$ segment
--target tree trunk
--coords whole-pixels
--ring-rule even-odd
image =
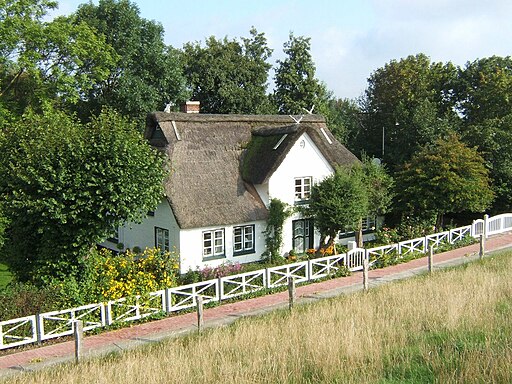
[[[355,232],[355,240],[358,248],[362,248],[363,246],[362,219],[359,219],[358,226],[357,224],[357,229]]]
[[[436,218],[436,222],[435,227],[436,225],[436,231],[438,232],[442,231],[443,224],[443,220],[444,214],[442,213],[438,213]]]

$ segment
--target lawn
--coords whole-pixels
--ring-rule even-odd
[[[12,276],[8,269],[7,265],[0,263],[0,289],[2,289],[12,280]]]
[[[77,365],[69,364],[38,372],[25,374],[7,379],[5,383],[134,383],[345,383],[512,383],[512,347],[512,294],[512,253],[503,253],[472,264],[375,288],[366,293],[361,292],[302,306],[296,306],[291,314],[283,309],[261,317],[241,319],[231,326],[209,330],[199,335],[195,334],[98,359],[92,359]]]

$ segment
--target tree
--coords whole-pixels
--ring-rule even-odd
[[[434,145],[426,147],[412,157],[398,174],[396,179],[398,202],[403,212],[426,218],[436,216],[436,227],[439,231],[442,227],[444,214],[448,213],[471,212],[480,212],[489,207],[493,199],[493,193],[490,186],[489,173],[485,166],[484,160],[475,148],[471,148],[462,143],[456,135],[452,134],[445,139],[438,139]]]
[[[343,230],[350,229],[356,230],[360,224],[361,220],[367,215],[369,208],[367,189],[364,183],[363,176],[360,166],[352,168],[339,168],[331,175],[312,187],[309,205],[306,209],[307,215],[313,217],[315,224],[322,236],[320,244],[324,244],[326,240],[329,245],[333,244],[338,233]]]
[[[82,118],[88,118],[91,114],[97,115],[104,105],[114,108],[122,114],[137,119],[139,123],[144,121],[148,111],[162,110],[167,103],[183,101],[188,97],[185,87],[185,80],[182,73],[178,51],[165,45],[163,41],[164,30],[161,24],[141,18],[137,6],[128,0],[100,0],[97,6],[91,2],[81,5],[76,12],[76,21],[86,23],[97,31],[115,51],[118,59],[109,67],[110,75],[105,79],[97,83],[90,91],[85,94],[78,110]]]
[[[321,245],[328,239],[329,245],[333,243],[339,231],[355,230],[357,246],[361,248],[363,244],[362,229],[362,219],[371,216],[381,216],[388,212],[393,198],[392,189],[394,185],[393,180],[387,173],[385,167],[364,156],[362,162],[349,168],[339,168],[330,176],[312,187],[310,202],[305,214],[314,217],[315,224],[322,235]]]
[[[286,114],[304,114],[306,110],[310,110],[314,106],[316,111],[321,111],[330,96],[324,84],[314,77],[316,69],[310,51],[311,46],[310,39],[301,36],[297,37],[290,33],[288,41],[284,43],[284,52],[287,56],[287,59],[277,61],[278,66],[275,72],[275,90],[273,97],[278,109],[279,113]]]
[[[383,159],[393,172],[422,147],[458,128],[459,118],[454,110],[455,104],[453,92],[457,75],[456,67],[452,64],[433,63],[423,53],[397,61],[393,60],[371,74],[368,80],[368,87],[361,102],[363,127],[356,140],[358,150],[362,150],[370,155]]]
[[[391,208],[394,196],[393,189],[395,185],[392,177],[388,174],[384,165],[377,162],[373,159],[368,158],[365,154],[363,157],[362,174],[363,181],[366,188],[368,203],[368,211],[366,216],[376,217],[385,215]],[[360,223],[356,235],[356,240],[358,247],[362,247],[363,243],[362,223]]]
[[[330,98],[327,102],[323,111],[329,129],[338,140],[350,149],[354,149],[354,140],[361,127],[360,117],[361,115],[361,111],[358,105],[354,100]]]
[[[483,155],[490,170],[496,197],[493,207],[495,211],[502,212],[512,209],[512,115],[511,110],[512,104],[512,57],[494,57],[480,59],[466,64],[465,68],[459,69],[459,82],[456,90],[459,112],[463,117],[463,125],[461,129],[462,140],[470,146],[477,146],[479,151]]]
[[[42,22],[46,12],[56,6],[56,2],[41,0],[23,0],[19,1],[7,0],[0,5],[0,83],[0,113],[4,116],[20,116],[27,106],[40,109],[42,104],[47,103],[73,104],[97,82],[105,79],[108,74],[108,67],[113,59],[113,53],[102,37],[86,24],[78,22],[73,17],[59,17],[49,22]]]
[[[105,239],[118,226],[127,221],[136,221],[157,205],[163,194],[162,180],[165,174],[162,156],[149,146],[126,119],[109,110],[105,110],[89,124],[84,125],[62,112],[48,109],[43,114],[29,113],[18,122],[7,127],[0,138],[0,201],[10,222],[7,232],[6,253],[11,268],[21,281],[34,280],[40,282],[47,277],[63,277],[78,274],[81,261],[91,247]]]
[[[470,124],[474,124],[483,122],[488,119],[493,119],[503,117],[509,114],[512,107],[512,57],[505,57],[491,56],[493,57],[480,59],[466,64],[465,68],[459,68],[457,85],[456,90],[456,96],[459,112],[463,115],[465,120]]]
[[[255,114],[270,113],[272,110],[269,99],[266,93],[268,74],[271,66],[267,61],[273,51],[268,48],[265,35],[252,28],[250,32],[250,38],[242,38],[242,42],[225,39],[219,40],[212,36],[207,39],[204,47],[198,42],[185,44],[183,51],[184,70],[188,85],[192,91],[192,99],[201,101],[201,110],[206,113],[236,113]]]

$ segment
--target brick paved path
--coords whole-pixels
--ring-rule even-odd
[[[118,350],[126,349],[165,338],[179,335],[196,329],[197,320],[195,313],[187,313],[114,331],[105,332],[98,335],[86,336],[84,340],[84,355],[90,356]],[[72,360],[74,356],[74,340],[45,346],[6,355],[0,357],[0,377],[18,372],[39,369],[48,365]],[[204,314],[205,326],[215,326],[232,322],[241,317],[265,313],[278,308],[285,308],[288,304],[288,292],[279,293],[205,309]],[[361,273],[354,273],[350,276],[339,278],[297,287],[297,294],[298,302],[306,302],[356,291],[362,289],[362,278]],[[425,272],[428,258],[424,257],[406,263],[369,271],[370,287],[390,281],[408,277]],[[476,259],[479,249],[479,243],[473,245],[434,255],[434,264],[436,268],[459,264]],[[507,233],[489,238],[486,243],[486,251],[490,252],[512,247],[512,233]]]

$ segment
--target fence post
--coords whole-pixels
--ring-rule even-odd
[[[293,308],[295,300],[296,292],[295,281],[293,277],[289,275],[288,279],[288,283],[289,303],[289,310],[291,311]]]
[[[74,330],[75,352],[75,362],[78,363],[81,359],[83,355],[83,321],[81,320],[75,320],[74,323]]]
[[[224,291],[223,286],[223,282],[221,277],[219,277],[218,280],[218,298],[219,304],[223,299]]]
[[[203,300],[202,296],[198,296],[196,297],[197,309],[197,318],[198,332],[201,332],[203,328],[204,323],[203,316]]]
[[[486,235],[482,234],[480,236],[480,243],[479,258],[482,259],[484,257],[485,253],[485,236]]]
[[[170,314],[171,312],[171,299],[170,288],[165,288],[164,292],[165,310],[166,314]]]
[[[113,322],[112,317],[112,310],[111,301],[108,301],[105,305],[105,311],[106,325],[108,326],[112,325]]]
[[[433,247],[429,247],[428,254],[428,272],[431,273],[433,272],[433,259],[434,249]]]
[[[40,344],[42,342],[42,338],[44,330],[43,327],[43,323],[42,319],[41,314],[37,314],[36,317],[36,330],[37,342]]]
[[[369,263],[368,258],[365,256],[363,260],[363,289],[364,291],[368,291],[369,289],[369,276],[368,278]]]
[[[488,221],[489,217],[486,213],[486,215],[484,215],[484,220],[483,233],[485,238],[489,237],[488,236]]]

